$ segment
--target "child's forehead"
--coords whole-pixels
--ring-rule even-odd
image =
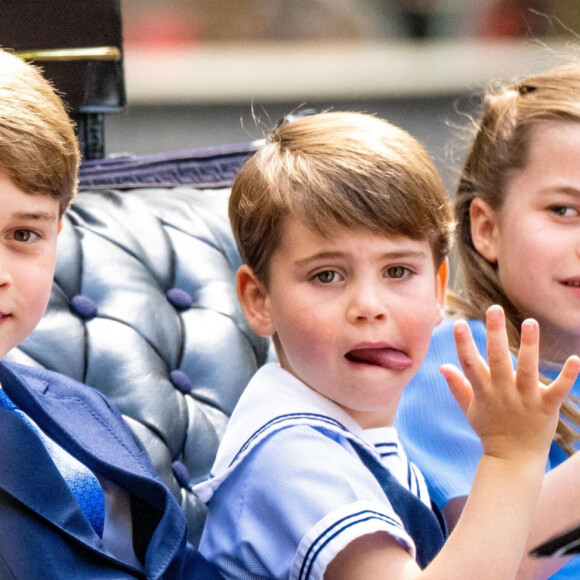
[[[59,200],[44,194],[32,193],[25,191],[18,186],[10,176],[0,170],[0,203],[3,209],[2,214],[2,219],[14,218],[23,219],[21,218],[53,221],[58,219],[59,213]]]
[[[288,216],[282,220],[280,227],[279,249],[295,246],[299,242],[302,247],[324,248],[325,247],[332,248],[337,251],[348,251],[357,246],[357,242],[362,241],[372,244],[376,242],[377,247],[388,245],[392,247],[395,252],[396,247],[406,252],[419,251],[428,253],[429,258],[433,257],[431,246],[427,238],[413,238],[404,234],[393,234],[380,232],[378,228],[374,229],[359,227],[350,227],[334,222],[329,222],[322,224],[313,224],[306,220]]]

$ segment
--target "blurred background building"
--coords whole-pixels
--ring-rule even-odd
[[[356,110],[378,114],[407,129],[428,147],[450,188],[461,151],[454,126],[466,124],[466,116],[475,112],[481,88],[491,81],[509,79],[546,68],[573,49],[580,27],[580,2],[573,0],[122,0],[127,106],[123,112],[106,119],[106,154],[160,152],[255,140],[284,115],[301,108]]]

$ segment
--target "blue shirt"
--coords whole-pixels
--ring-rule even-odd
[[[446,320],[435,329],[426,359],[416,375],[404,390],[398,408],[395,423],[400,438],[411,460],[418,465],[426,478],[432,499],[442,509],[450,499],[469,495],[477,465],[482,455],[482,447],[478,437],[469,424],[439,371],[440,365],[451,362],[460,368],[452,332],[454,320]],[[486,357],[486,326],[480,321],[468,321],[472,334],[481,354]],[[576,557],[551,578],[559,580],[570,578],[580,578],[580,558]],[[566,456],[557,445],[553,443],[547,467],[547,471],[559,464]],[[580,395],[580,378],[571,390],[573,394]],[[554,376],[554,372],[545,371],[547,376]]]
[[[209,511],[199,550],[219,567],[221,573],[228,578],[322,578],[326,567],[343,548],[360,536],[378,531],[388,532],[414,557],[415,546],[381,487],[354,450],[353,442],[362,446],[405,487],[430,505],[424,481],[418,470],[408,462],[393,427],[365,431],[341,408],[305,385],[275,364],[269,364],[258,371],[244,392],[233,414],[219,449],[210,480],[193,488],[203,501],[209,501]]]

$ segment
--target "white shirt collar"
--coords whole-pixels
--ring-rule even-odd
[[[212,471],[212,478],[192,488],[202,501],[207,502],[228,474],[243,457],[258,443],[270,434],[289,425],[303,424],[316,425],[337,432],[366,446],[372,453],[376,453],[373,445],[375,437],[370,435],[345,411],[335,403],[309,387],[291,374],[280,367],[278,363],[269,363],[260,368],[253,377],[244,391],[232,415],[219,448]],[[388,433],[382,430],[383,435],[391,436],[390,429],[394,432],[394,428],[386,428]]]

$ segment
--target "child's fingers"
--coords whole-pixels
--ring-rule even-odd
[[[487,384],[489,381],[489,373],[487,365],[481,356],[473,340],[469,326],[465,321],[459,320],[454,325],[453,330],[457,353],[461,367],[466,378],[474,389]]]
[[[464,413],[466,413],[473,396],[473,391],[469,382],[458,368],[451,364],[445,364],[440,367],[440,372],[446,380],[450,390]]]
[[[544,399],[553,404],[558,405],[562,402],[571,389],[575,382],[580,371],[580,358],[574,355],[568,358],[559,375],[549,386],[544,393]]]
[[[503,309],[497,305],[493,305],[487,310],[486,317],[487,343],[487,352],[489,368],[493,383],[501,384],[506,380],[513,380],[513,366],[510,354],[505,322],[505,317]]]
[[[539,362],[539,338],[540,332],[538,323],[532,319],[527,319],[522,323],[521,330],[520,349],[518,354],[518,358],[516,374],[516,386],[519,390],[536,389],[539,381],[539,374],[538,370]]]

